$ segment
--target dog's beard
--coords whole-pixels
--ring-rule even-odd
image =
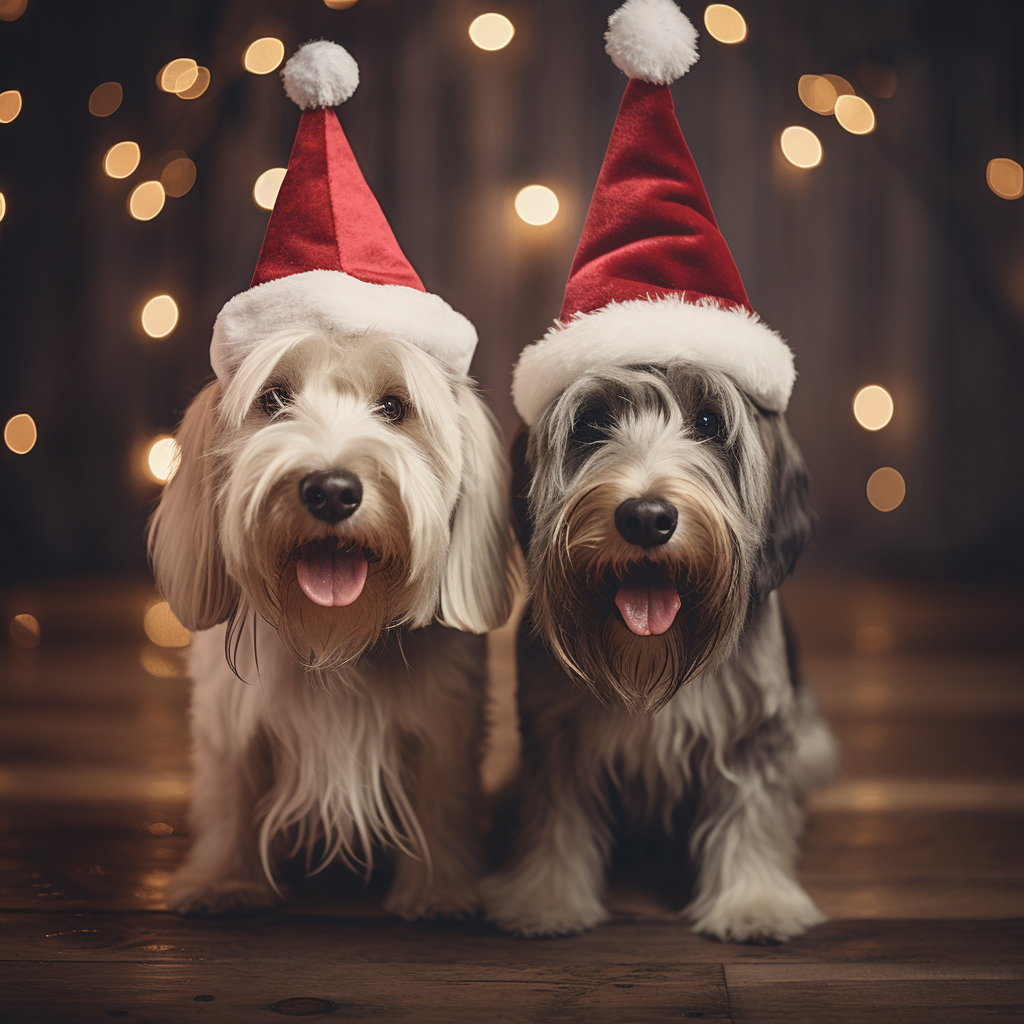
[[[672,499],[679,511],[678,539],[645,557],[619,537],[612,524],[619,497],[610,487],[593,487],[569,505],[557,523],[550,543],[536,546],[543,552],[533,574],[534,620],[540,633],[565,670],[592,689],[603,702],[645,712],[657,710],[700,671],[717,666],[731,654],[741,633],[745,611],[741,546],[720,505],[699,488],[681,486],[673,489]]]

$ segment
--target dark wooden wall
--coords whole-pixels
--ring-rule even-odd
[[[24,458],[0,448],[0,577],[21,579],[144,571],[143,524],[155,492],[131,472],[140,441],[172,426],[209,373],[207,349],[212,321],[223,302],[247,286],[268,215],[251,202],[251,185],[262,170],[286,162],[298,116],[276,77],[243,74],[240,53],[258,35],[279,35],[290,52],[305,39],[324,36],[345,44],[361,64],[362,83],[340,114],[358,159],[424,283],[475,320],[482,339],[473,368],[507,430],[515,426],[507,388],[513,358],[559,311],[561,291],[624,82],[603,52],[601,32],[615,0],[508,0],[497,5],[518,27],[513,44],[496,54],[475,50],[465,32],[471,17],[491,8],[474,0],[361,0],[349,11],[331,11],[319,0],[179,0],[175,4],[30,0],[25,16],[0,26],[0,89],[21,89],[25,105],[16,122],[0,126],[0,186],[9,206],[0,230],[0,344],[6,369],[0,420],[27,410],[39,423],[40,443]],[[742,0],[751,36],[738,48],[719,45],[702,30],[703,4],[681,3],[701,31],[701,61],[675,89],[678,114],[755,307],[793,343],[801,374],[789,419],[812,467],[822,530],[812,560],[824,568],[930,576],[1020,577],[1023,439],[1018,410],[1024,355],[1024,203],[999,200],[985,186],[985,165],[993,155],[1024,159],[1024,6],[1014,0],[982,0],[970,5],[924,0]],[[878,130],[856,138],[799,104],[795,81],[803,73],[835,72],[857,81],[858,66],[867,59],[884,61],[900,76],[894,98],[874,101]],[[124,208],[130,186],[159,172],[171,149],[186,152],[198,166],[197,185],[148,224],[131,221]],[[153,78],[164,62],[190,55],[214,72],[209,93],[190,104],[156,91]],[[851,395],[870,381],[883,384],[895,395],[896,415],[885,431],[868,435],[851,418]],[[555,188],[563,210],[548,228],[527,228],[510,212],[514,192],[533,181]],[[776,140],[783,126],[812,127],[826,148],[822,167],[799,173],[781,161]],[[142,301],[164,289],[178,299],[183,319],[170,339],[150,342],[137,326]],[[907,500],[887,516],[868,506],[863,487],[872,469],[896,466],[908,481]],[[143,166],[125,183],[101,174],[103,151],[124,138],[142,144]],[[125,86],[123,107],[105,120],[86,112],[90,90],[109,79]]]

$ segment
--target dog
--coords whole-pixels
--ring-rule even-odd
[[[527,567],[528,603],[518,640],[519,705],[523,743],[522,767],[514,798],[515,834],[506,863],[483,883],[486,915],[503,929],[529,937],[580,932],[606,920],[605,875],[613,844],[612,805],[624,805],[628,824],[670,830],[685,806],[691,811],[687,850],[696,881],[685,913],[696,931],[725,941],[785,941],[824,919],[794,875],[804,797],[835,772],[836,747],[810,692],[795,674],[777,591],[812,534],[806,467],[781,414],[762,410],[725,372],[676,358],[663,364],[593,367],[572,380],[513,446],[515,513]]]
[[[195,843],[165,894],[170,908],[190,916],[260,911],[283,898],[278,864],[302,854],[310,872],[338,860],[370,870],[375,850],[395,855],[395,875],[384,909],[409,919],[473,913],[482,858],[477,825],[485,672],[484,637],[473,636],[505,621],[510,603],[509,555],[514,543],[508,508],[508,465],[493,418],[470,382],[397,334],[306,330],[276,333],[257,344],[226,383],[214,380],[193,400],[179,429],[180,466],[164,491],[150,523],[149,547],[158,585],[183,623],[196,632],[190,656],[195,777],[190,818]]]

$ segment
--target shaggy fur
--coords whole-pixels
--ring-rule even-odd
[[[687,845],[697,881],[686,914],[698,931],[727,940],[783,941],[823,918],[796,881],[794,867],[804,796],[834,772],[835,747],[808,690],[798,685],[789,666],[782,615],[775,592],[810,536],[806,470],[781,416],[759,410],[727,374],[679,361],[662,366],[614,367],[590,371],[565,389],[531,432],[522,459],[516,511],[527,562],[530,605],[520,633],[519,674],[523,764],[517,795],[518,829],[508,863],[484,884],[489,919],[524,936],[576,932],[604,921],[605,872],[612,845],[612,804],[623,802],[630,821],[670,828],[684,802],[695,808]],[[639,575],[675,587],[682,606],[662,635],[635,635],[616,606],[617,588]],[[644,496],[665,498],[678,512],[678,524],[666,542],[645,548],[627,541],[615,526],[615,510],[626,500]],[[703,437],[695,425],[711,413],[721,426],[716,436]]]
[[[253,350],[226,383],[214,381],[192,402],[179,431],[181,466],[167,486],[150,525],[150,550],[158,583],[181,622],[197,631],[191,657],[196,778],[191,820],[196,840],[186,863],[168,887],[168,902],[178,912],[215,914],[263,908],[280,898],[274,862],[304,852],[309,868],[339,858],[369,867],[375,847],[395,851],[398,874],[385,906],[407,918],[472,911],[479,863],[475,822],[485,660],[483,641],[429,623],[434,620],[478,634],[504,621],[509,606],[511,533],[505,500],[507,471],[492,419],[468,381],[447,371],[413,344],[388,335],[283,334],[270,337]],[[363,550],[370,565],[362,593],[346,607],[323,607],[307,597],[296,578],[299,553],[309,543]],[[322,470],[345,470],[362,482],[362,501],[349,517],[333,523],[314,517],[300,499],[300,480]],[[381,415],[385,396],[399,397],[407,411],[399,421]]]

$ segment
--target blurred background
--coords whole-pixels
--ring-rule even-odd
[[[482,339],[472,368],[509,435],[516,425],[509,397],[510,365],[558,313],[564,283],[625,81],[603,51],[602,33],[613,0],[505,0],[494,11],[476,0],[180,0],[165,3],[0,1],[0,339],[8,384],[0,393],[0,422],[8,425],[0,457],[0,578],[8,582],[146,575],[143,528],[166,468],[167,445],[148,456],[210,374],[207,344],[221,304],[247,287],[300,114],[278,81],[279,64],[303,41],[324,37],[344,44],[361,64],[362,85],[338,113],[366,176],[423,283],[475,321]],[[678,115],[754,306],[794,347],[800,376],[788,418],[812,470],[821,531],[801,570],[949,581],[1020,580],[1024,432],[1017,418],[1024,354],[1024,111],[1024,6],[1015,0],[981,0],[968,6],[934,0],[744,0],[741,11],[682,1],[700,32],[700,61],[674,88]]]

